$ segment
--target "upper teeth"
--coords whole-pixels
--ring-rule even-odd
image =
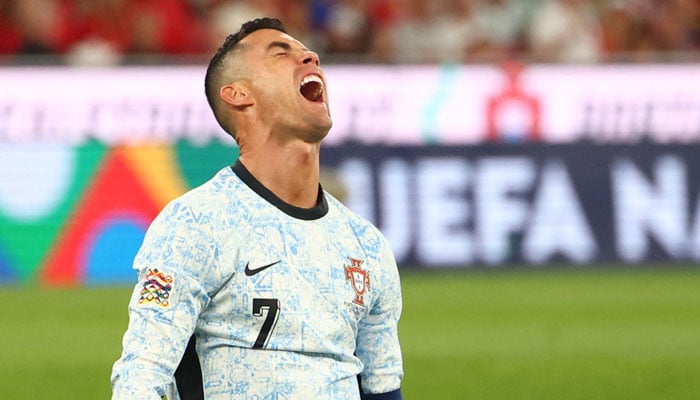
[[[316,82],[321,84],[322,86],[323,84],[323,82],[319,76],[315,75],[306,75],[302,80],[301,84],[302,86],[307,84],[311,82]]]

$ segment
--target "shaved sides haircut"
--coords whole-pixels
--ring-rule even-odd
[[[262,29],[274,29],[282,32],[287,33],[286,29],[279,19],[265,17],[252,20],[244,23],[238,31],[228,36],[209,62],[204,81],[206,98],[215,116],[217,121],[225,131],[235,139],[234,127],[226,123],[226,117],[220,109],[222,101],[219,97],[219,91],[222,86],[232,82],[226,82],[227,75],[232,70],[231,60],[239,46],[240,41],[255,31]],[[234,77],[237,79],[241,77]]]

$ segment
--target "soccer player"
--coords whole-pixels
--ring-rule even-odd
[[[195,338],[203,393],[206,399],[401,400],[402,358],[397,331],[402,302],[398,268],[387,241],[375,227],[345,207],[319,185],[319,154],[322,141],[332,127],[325,78],[317,55],[287,33],[279,19],[263,18],[244,23],[238,32],[230,35],[212,58],[205,76],[205,94],[220,125],[238,142],[240,157],[231,167],[223,168],[210,180],[168,204],[151,224],[133,264],[140,277],[129,303],[129,325],[123,339],[123,351],[112,372],[113,399],[159,399],[163,396],[178,397],[173,377],[193,334]]]

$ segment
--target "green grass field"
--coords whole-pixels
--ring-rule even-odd
[[[406,270],[403,274],[404,313],[400,328],[405,360],[404,396],[408,399],[697,399],[700,394],[700,289],[700,268],[687,269],[595,270],[549,270],[470,272],[449,271],[426,273]],[[0,399],[105,399],[110,397],[109,377],[112,364],[120,352],[120,340],[127,323],[126,305],[131,288],[48,289],[0,287]]]

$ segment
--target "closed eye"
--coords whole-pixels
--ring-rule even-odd
[[[267,47],[268,53],[272,53],[275,57],[286,55],[291,49],[291,45],[285,42],[277,41],[272,41]]]

